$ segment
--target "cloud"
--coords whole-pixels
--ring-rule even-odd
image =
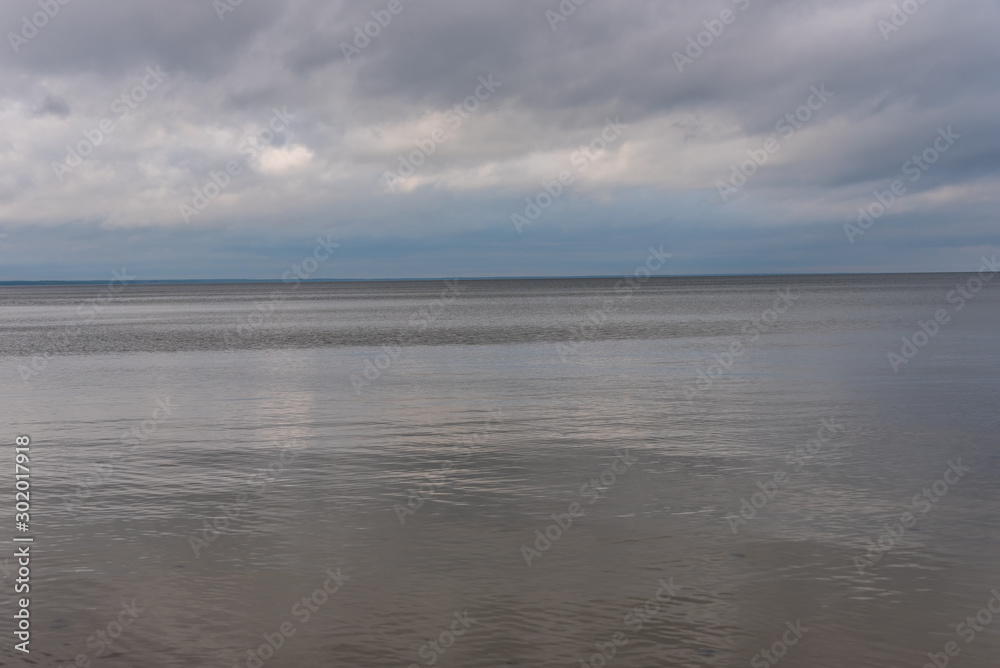
[[[63,118],[70,114],[70,108],[67,102],[61,98],[51,95],[46,95],[38,107],[32,113],[33,118],[48,115],[52,115]]]
[[[388,13],[389,2],[293,0],[238,4],[221,16],[204,0],[95,0],[86,6],[69,3],[21,44],[0,51],[0,224],[9,234],[4,253],[38,234],[51,234],[51,249],[70,248],[75,229],[100,237],[78,270],[89,275],[117,262],[119,234],[153,253],[166,234],[226,246],[225,238],[273,249],[273,233],[308,239],[318,226],[333,226],[375,261],[377,248],[402,238],[422,250],[405,264],[410,275],[455,273],[474,252],[491,273],[548,273],[557,266],[529,248],[561,240],[578,258],[572,273],[602,273],[633,242],[644,249],[640,236],[668,226],[698,250],[692,272],[770,266],[744,232],[773,245],[774,270],[790,267],[776,259],[794,248],[795,268],[912,266],[912,246],[932,238],[947,246],[996,243],[983,223],[1000,199],[1000,96],[995,85],[1000,18],[989,0],[971,0],[956,7],[929,2],[884,37],[878,22],[893,20],[891,5],[875,0],[661,2],[616,4],[584,3],[555,24],[545,14],[561,5],[550,0],[504,4],[450,0],[400,0],[398,13]],[[851,250],[841,227],[933,139],[938,128],[951,126],[963,138],[913,185],[892,211]],[[565,168],[574,172],[574,183],[520,236],[510,218]],[[780,149],[725,203],[717,187],[772,136],[782,139]],[[245,167],[187,224],[178,210],[234,158]],[[582,171],[572,162],[616,116],[628,129]],[[805,104],[814,86],[825,86],[833,95],[786,139],[776,127]],[[20,0],[0,6],[0,26],[19,36],[38,4]],[[265,129],[275,110],[286,108],[295,118],[248,156],[244,142]],[[439,129],[445,135],[393,189],[385,180]],[[699,228],[745,240],[745,254],[704,244]],[[76,167],[60,169],[105,122],[114,125]],[[471,111],[461,109],[488,75],[503,83]],[[227,272],[265,271],[257,255],[236,256]],[[162,83],[133,100],[150,66],[168,73]],[[35,265],[16,263],[11,272],[57,272],[53,261],[37,256]],[[203,265],[176,256],[160,270],[198,273]],[[927,256],[927,269],[961,268],[955,255]],[[831,246],[805,244],[822,229],[846,256],[830,258]],[[698,53],[680,72],[674,54]],[[451,255],[433,251],[432,243],[455,249]],[[729,10],[732,22],[716,21]]]

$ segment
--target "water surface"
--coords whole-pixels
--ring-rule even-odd
[[[248,655],[288,621],[295,630],[264,664],[284,666],[580,666],[620,632],[625,640],[608,663],[622,666],[746,666],[781,640],[791,622],[805,632],[779,661],[786,666],[920,666],[953,639],[962,649],[955,666],[992,666],[1000,646],[996,626],[987,626],[966,644],[955,627],[985,606],[1000,583],[998,422],[1000,299],[990,284],[958,310],[947,296],[968,274],[653,279],[626,291],[613,279],[283,284],[131,285],[104,300],[101,286],[0,287],[0,366],[6,437],[32,436],[32,662],[51,666],[85,655],[98,666],[246,666]],[[896,372],[886,358],[941,308],[951,318]],[[876,562],[859,570],[856,560],[908,510],[917,520]],[[141,609],[103,658],[95,634],[119,618],[123,599]],[[344,583],[304,620],[302,601],[328,582],[330,568]],[[583,512],[541,552],[538,537],[576,502]],[[967,469],[940,497],[932,490],[952,462]],[[797,461],[825,419],[839,427]],[[680,588],[636,617],[635,610],[663,591],[661,581]],[[5,638],[10,636],[10,597],[3,597]],[[5,641],[0,662],[22,661]],[[913,502],[927,488],[935,502]],[[785,475],[776,493],[766,482]]]

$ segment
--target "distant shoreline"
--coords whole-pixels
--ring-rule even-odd
[[[354,283],[377,282],[428,282],[448,280],[465,281],[555,280],[619,279],[623,276],[619,274],[606,275],[564,276],[509,276],[473,277],[394,278],[328,278],[306,279],[299,281],[306,283],[335,283],[347,282]],[[699,278],[753,278],[776,277],[840,277],[863,276],[907,276],[961,274],[976,273],[967,271],[929,271],[927,272],[860,272],[798,273],[722,274],[692,274],[651,277],[655,280]],[[128,285],[169,285],[176,284],[199,285],[222,284],[281,284],[285,282],[277,279],[259,279],[226,278],[222,279],[154,279],[129,281]],[[0,287],[98,285],[107,283],[107,279],[84,279],[82,280],[18,280],[0,281]]]

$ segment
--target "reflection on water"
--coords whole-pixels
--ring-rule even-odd
[[[603,664],[641,667],[771,665],[770,657],[786,666],[921,666],[954,639],[964,666],[991,666],[1000,644],[991,626],[966,643],[955,627],[984,607],[1000,583],[997,548],[998,296],[985,288],[896,374],[886,356],[940,307],[961,275],[660,279],[649,281],[595,323],[588,317],[613,294],[615,280],[472,281],[422,326],[412,316],[440,297],[442,282],[309,284],[289,294],[247,328],[237,329],[279,285],[131,286],[82,326],[75,307],[92,296],[93,287],[0,288],[2,395],[9,435],[31,434],[33,493],[32,660],[48,666],[83,655],[97,666],[257,665],[247,651],[265,656],[265,666],[574,666]],[[941,495],[932,486],[957,459],[970,470]],[[885,525],[924,505],[911,529],[889,542]],[[23,382],[17,370],[43,351],[51,353],[43,368]],[[797,296],[783,312],[765,316],[781,290]],[[843,428],[819,442],[820,421],[832,419]],[[859,573],[856,559],[875,555],[883,555]],[[115,627],[125,601],[129,625]],[[934,502],[913,502],[928,487]]]

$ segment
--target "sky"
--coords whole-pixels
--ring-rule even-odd
[[[0,223],[0,280],[108,279],[123,269],[137,280],[246,278],[278,280],[292,266],[306,267],[309,278],[357,278],[624,275],[644,263],[652,248],[671,255],[660,275],[861,272],[973,271],[1000,249],[1000,3],[990,0],[666,1],[496,0],[4,0],[0,10]]]

